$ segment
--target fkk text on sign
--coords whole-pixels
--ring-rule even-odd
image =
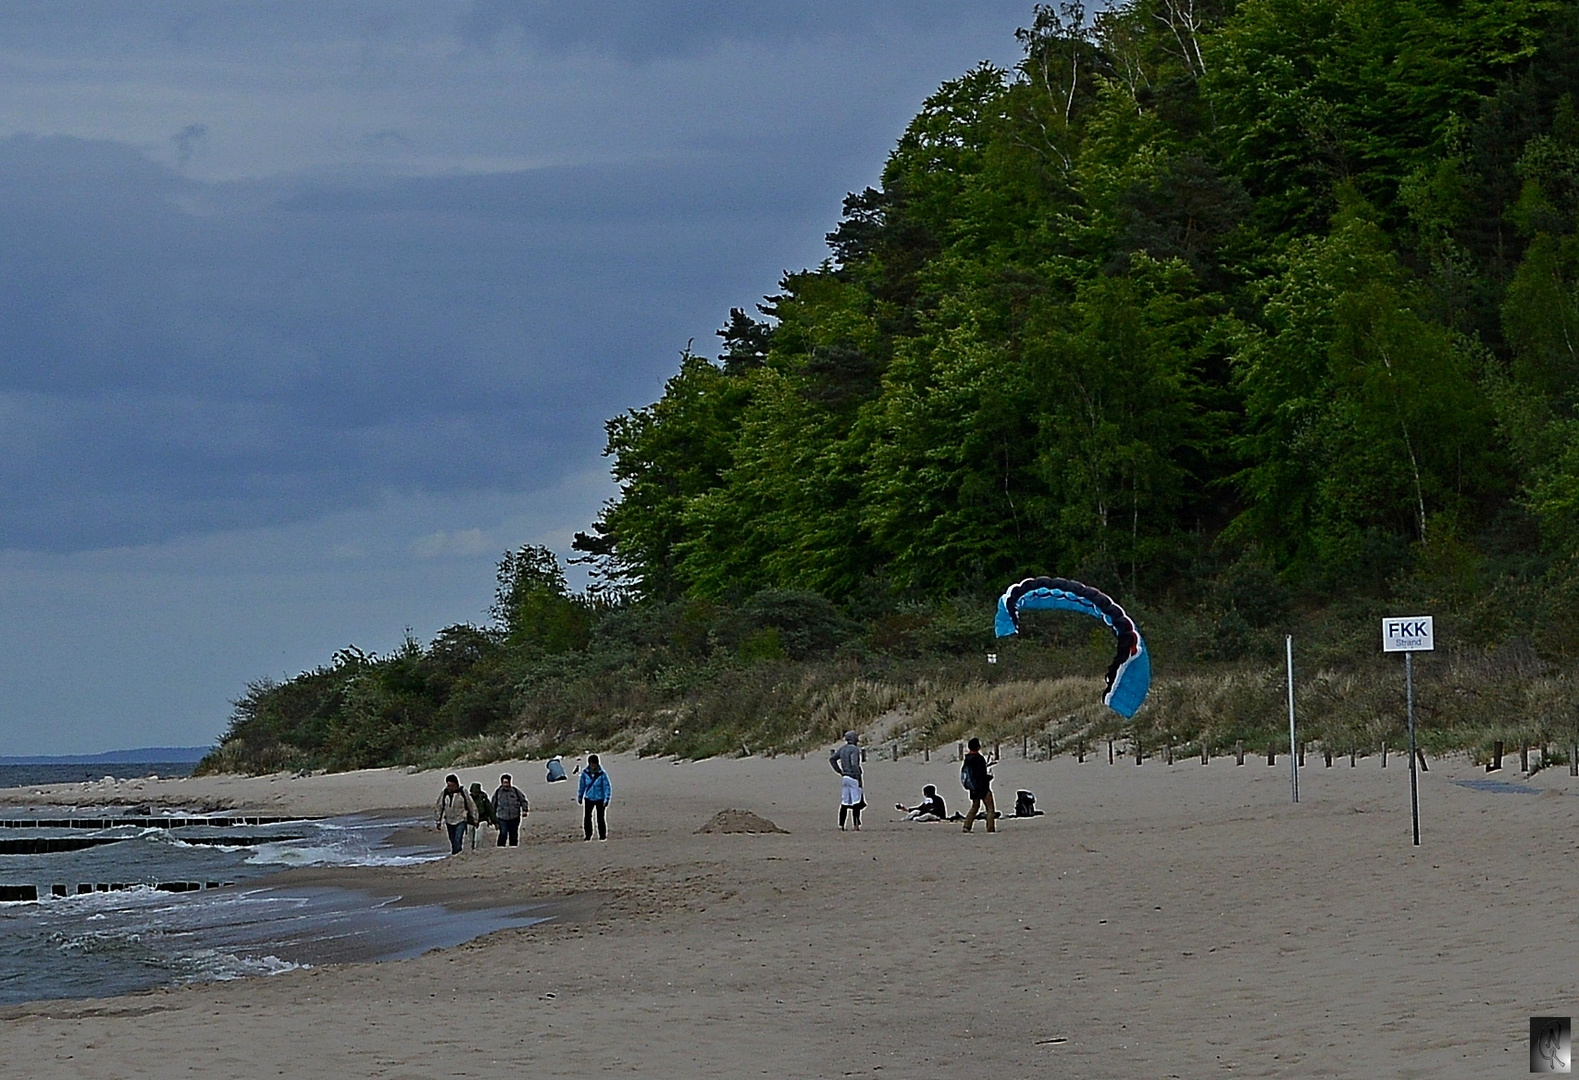
[[[1434,651],[1434,629],[1432,616],[1386,618],[1382,620],[1383,652]]]

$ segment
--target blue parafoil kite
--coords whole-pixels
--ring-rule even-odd
[[[1018,633],[1021,611],[1051,609],[1072,611],[1099,619],[1113,630],[1117,639],[1117,652],[1108,669],[1104,703],[1125,718],[1132,717],[1145,699],[1151,680],[1149,652],[1134,623],[1121,606],[1099,590],[1072,580],[1054,577],[1032,577],[1012,585],[1000,596],[995,621],[996,636],[1003,637]]]

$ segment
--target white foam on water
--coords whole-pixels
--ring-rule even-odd
[[[311,821],[312,836],[303,840],[260,844],[245,860],[250,865],[291,867],[315,866],[399,867],[443,859],[443,852],[401,850],[388,847],[383,841],[395,827],[390,821],[371,823],[354,819]]]
[[[335,844],[307,844],[286,842],[259,845],[246,861],[251,865],[306,866],[351,866],[384,867],[405,866],[433,861],[443,858],[443,854],[399,854],[379,852],[365,849],[359,850]]]
[[[308,964],[281,959],[271,954],[259,957],[245,957],[215,949],[200,949],[177,958],[175,965],[186,970],[178,982],[227,981],[256,976],[270,976],[312,967]]]

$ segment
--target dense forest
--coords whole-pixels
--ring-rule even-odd
[[[551,552],[527,547],[504,557],[492,625],[455,627],[384,657],[348,650],[291,681],[250,686],[208,768],[347,767],[606,744],[691,755],[803,745],[859,723],[911,750],[971,731],[1038,738],[1048,752],[1113,733],[1147,749],[1261,739],[1276,726],[1283,633],[1299,641],[1307,731],[1331,749],[1369,751],[1397,730],[1401,689],[1376,676],[1380,614],[1435,613],[1441,645],[1421,670],[1426,742],[1476,752],[1491,738],[1572,744],[1579,669],[1579,3],[1559,0],[1134,0],[1093,14],[1071,3],[1031,9],[1016,69],[980,65],[937,89],[898,140],[876,187],[848,196],[822,265],[785,276],[775,294],[728,313],[716,359],[686,352],[659,401],[609,420],[607,450],[621,493],[575,541],[593,584],[575,595]],[[1031,572],[1076,577],[1107,590],[1133,612],[1152,643],[1158,686],[1132,725],[1094,706],[1106,645],[1087,627],[1044,616],[989,669],[992,596]]]

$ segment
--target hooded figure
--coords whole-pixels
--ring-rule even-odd
[[[469,792],[476,807],[477,812],[478,824],[496,824],[492,802],[483,790],[480,783],[472,782]]]
[[[858,743],[858,734],[852,730],[845,733],[845,744],[830,752],[830,765],[841,777],[841,788],[839,826],[842,832],[846,827],[847,816],[853,814],[854,830],[860,831],[860,814],[865,805],[862,784],[861,752]]]

